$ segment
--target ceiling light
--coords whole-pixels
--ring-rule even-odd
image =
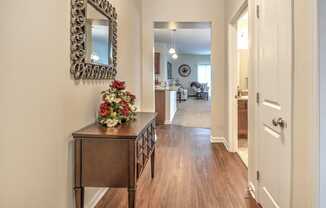
[[[171,35],[170,40],[170,45],[169,54],[173,55],[176,54],[176,42],[175,44],[176,40],[176,36],[175,35],[176,29],[172,29],[170,32],[170,37]]]
[[[176,52],[177,51],[173,48],[170,48],[169,51],[170,54],[175,54]]]
[[[175,52],[172,56],[172,58],[176,60],[177,58],[178,60],[178,56]]]

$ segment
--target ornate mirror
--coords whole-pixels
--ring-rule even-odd
[[[71,31],[71,73],[76,80],[83,79],[114,79],[116,75],[117,71],[117,14],[114,7],[106,0],[72,0]]]

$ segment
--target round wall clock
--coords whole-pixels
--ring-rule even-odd
[[[184,64],[180,66],[178,70],[180,76],[184,77],[188,77],[191,73],[191,67],[189,65],[185,64]]]

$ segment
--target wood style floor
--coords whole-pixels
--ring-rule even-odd
[[[138,208],[254,208],[258,207],[254,201],[247,192],[247,171],[239,157],[235,154],[227,152],[223,145],[210,143],[210,130],[206,129],[192,128],[188,128],[180,126],[162,126],[157,129],[158,139],[156,157],[156,177],[151,181],[150,174],[150,168],[148,164],[138,184],[136,204]],[[111,189],[103,198],[99,203],[96,208],[127,208],[127,191],[124,189]]]

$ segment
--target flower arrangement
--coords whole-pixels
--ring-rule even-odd
[[[126,122],[135,119],[136,112],[135,101],[136,97],[125,89],[125,82],[114,80],[111,84],[108,90],[102,92],[102,102],[101,102],[97,120],[101,125],[109,128],[114,127],[118,125]]]

